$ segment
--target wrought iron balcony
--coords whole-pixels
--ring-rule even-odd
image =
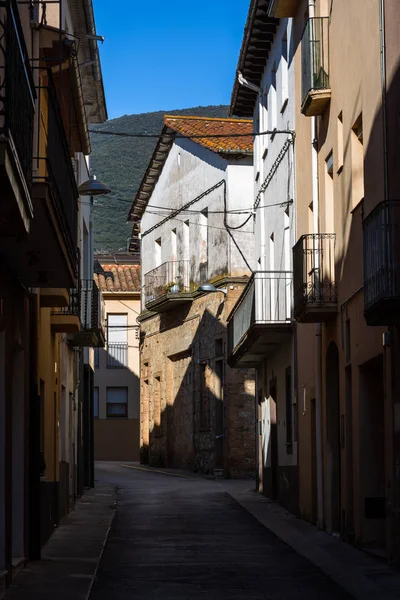
[[[75,334],[79,333],[81,328],[80,313],[80,306],[81,302],[80,293],[80,287],[76,288],[69,289],[69,298],[68,305],[62,308],[54,309],[51,314],[51,327],[54,332],[62,333]]]
[[[74,344],[78,346],[97,347],[104,347],[105,343],[105,319],[104,304],[102,296],[95,281],[91,279],[85,279],[80,281],[80,311],[81,329],[79,333],[74,336]]]
[[[321,233],[323,234],[308,234],[301,237],[293,248],[294,282],[294,316],[297,321],[307,323],[325,322],[334,316],[337,312],[337,288],[335,274],[335,248],[336,234]]]
[[[190,282],[190,263],[186,260],[181,261],[172,261],[164,263],[144,275],[144,285],[145,305],[146,309],[156,312],[162,312],[171,309],[172,305],[175,306],[192,301],[191,287]]]
[[[400,325],[400,200],[393,200],[379,203],[374,210],[364,219],[363,226],[364,283],[364,315],[368,325]]]
[[[29,59],[19,15],[17,3],[15,0],[0,1],[0,143],[1,147],[0,156],[0,182],[2,190],[2,205],[0,209],[0,218],[2,213],[7,214],[7,233],[10,234],[10,229],[16,225],[26,233],[29,229],[28,221],[33,215],[30,193],[31,188],[35,102],[36,94]],[[18,224],[13,216],[19,215]]]
[[[292,304],[292,272],[257,271],[253,274],[228,319],[228,364],[233,367],[255,367],[266,357],[274,352],[276,348],[292,335],[292,326],[291,312]]]
[[[105,343],[105,323],[104,306],[101,294],[94,280],[80,280],[79,286],[70,290],[68,306],[52,312],[52,322],[59,323],[60,327],[66,324],[72,324],[66,329],[57,329],[61,331],[74,334],[71,340],[73,345],[83,347],[104,347]]]
[[[35,187],[34,192],[34,199],[37,205],[48,206],[53,219],[52,226],[57,228],[62,237],[66,251],[66,258],[72,276],[76,278],[77,272],[77,240],[78,218],[78,192],[72,164],[71,154],[56,93],[51,70],[48,70],[47,84],[38,87],[38,121],[37,125],[38,135],[36,154],[34,164],[36,170],[34,178]]]
[[[306,116],[315,116],[323,114],[330,100],[331,96],[329,69],[329,17],[316,17],[308,19],[304,29],[301,44],[302,72],[302,103],[301,112]]]

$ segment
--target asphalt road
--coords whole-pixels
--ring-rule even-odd
[[[351,600],[348,595],[304,558],[300,556],[263,526],[225,492],[221,483],[194,477],[181,477],[123,467],[115,463],[100,463],[97,469],[97,481],[110,482],[117,486],[117,510],[89,600],[154,600],[195,600],[199,599],[216,600],[288,600]]]

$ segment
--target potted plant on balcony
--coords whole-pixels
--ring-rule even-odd
[[[174,281],[172,281],[168,283],[167,284],[164,288],[165,293],[175,293],[179,292],[180,288],[179,283]]]

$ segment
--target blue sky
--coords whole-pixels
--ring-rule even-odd
[[[228,104],[250,0],[133,0],[94,0],[97,33],[105,37],[104,45],[99,44],[108,108],[109,118],[135,113],[186,108],[199,105]]]

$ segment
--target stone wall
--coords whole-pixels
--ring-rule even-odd
[[[226,319],[245,285],[232,281],[228,286],[227,298],[218,293],[202,295],[190,302],[143,320],[141,324],[141,456],[143,461],[153,465],[175,467],[210,473],[215,469],[223,469],[225,476],[254,476],[255,465],[254,370],[231,369],[226,365],[227,345]]]

